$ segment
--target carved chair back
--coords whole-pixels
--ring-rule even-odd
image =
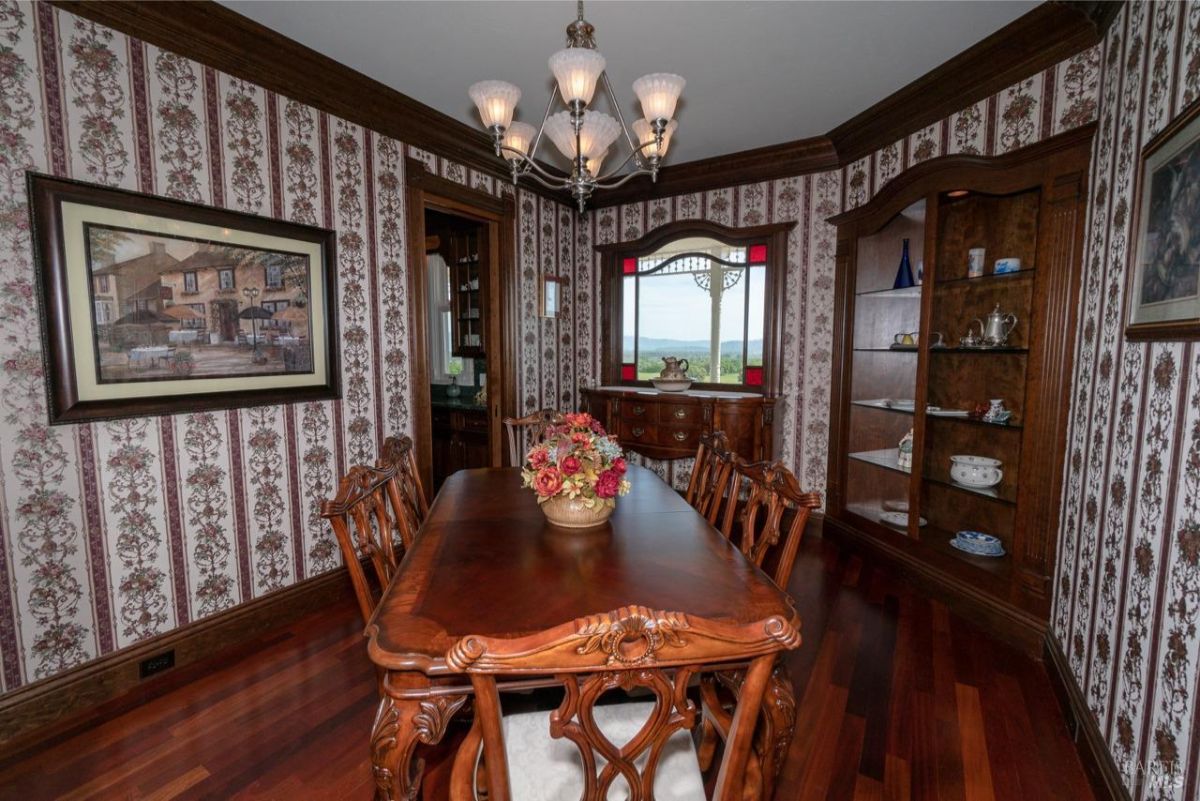
[[[748,463],[735,459],[732,482],[725,506],[720,527],[725,536],[736,541],[741,551],[759,567],[774,565],[770,576],[780,588],[786,590],[807,521],[812,510],[820,507],[820,495],[814,492],[804,493],[794,474],[781,462],[764,462]],[[795,513],[786,531],[782,529],[785,513],[790,507]],[[740,511],[738,501],[744,492],[746,500]]]
[[[509,451],[510,465],[521,466],[528,451],[534,444],[544,438],[544,433],[547,427],[561,423],[563,419],[562,412],[549,408],[540,410],[519,418],[504,418],[503,423],[505,427]]]
[[[684,499],[712,524],[716,524],[723,500],[729,490],[734,474],[733,467],[737,457],[729,450],[727,437],[721,430],[702,435]]]
[[[389,437],[385,440],[377,466],[383,469],[395,469],[394,481],[399,498],[398,533],[406,550],[410,546],[428,513],[429,507],[416,462],[414,443],[409,436]]]
[[[460,639],[446,655],[450,668],[469,673],[474,692],[475,722],[454,767],[450,799],[478,799],[473,771],[461,769],[462,762],[474,765],[482,747],[487,801],[509,801],[511,794],[497,677],[552,678],[564,688],[563,701],[547,720],[551,738],[569,740],[580,753],[583,776],[582,801],[606,801],[612,783],[623,778],[631,801],[652,801],[654,781],[667,740],[681,730],[693,731],[702,716],[688,695],[689,682],[702,667],[734,659],[751,660],[728,729],[726,745],[711,797],[723,801],[741,801],[757,717],[778,650],[799,645],[799,634],[790,622],[774,617],[756,624],[737,625],[633,606],[578,620],[540,633],[512,640],[473,636]],[[612,690],[643,690],[653,697],[653,708],[635,735],[625,744],[611,742],[596,721],[597,701]]]
[[[365,621],[369,620],[378,600],[360,561],[364,557],[370,561],[374,569],[380,590],[387,587],[399,563],[395,533],[402,530],[403,505],[394,467],[372,467],[360,465],[354,467],[341,479],[337,495],[322,504],[321,513],[331,524],[338,541]]]

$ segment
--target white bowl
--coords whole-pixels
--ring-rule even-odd
[[[685,391],[694,383],[692,378],[679,379],[650,378],[650,382],[660,391],[667,392],[680,392]]]
[[[967,455],[953,455],[951,459],[950,475],[953,480],[968,487],[983,488],[995,486],[1003,479],[1002,462],[998,460],[986,457]]]

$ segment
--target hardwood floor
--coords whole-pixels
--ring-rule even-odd
[[[1043,667],[922,596],[888,570],[817,538],[806,540],[790,586],[804,621],[804,645],[788,657],[798,702],[796,735],[782,773],[776,800],[883,801],[1086,801],[1093,797]],[[366,743],[376,701],[375,673],[366,656],[359,614],[351,598],[261,639],[206,667],[148,682],[139,697],[78,719],[51,743],[19,753],[0,752],[0,797],[25,801],[45,799],[370,799],[372,786]],[[437,786],[437,766],[433,765],[429,789]]]

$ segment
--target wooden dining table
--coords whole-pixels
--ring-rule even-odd
[[[372,734],[372,759],[379,799],[414,799],[421,780],[420,747],[439,744],[451,720],[472,694],[465,672],[479,655],[471,646],[482,639],[516,639],[575,623],[580,628],[607,625],[636,639],[646,620],[680,620],[701,637],[708,626],[719,632],[705,662],[714,664],[776,653],[799,646],[800,619],[790,598],[652,471],[631,464],[627,476],[632,486],[606,525],[590,530],[562,529],[547,523],[531,490],[522,488],[518,468],[499,468],[459,471],[447,479],[367,627],[370,659],[380,668],[382,697]],[[786,726],[775,725],[773,749],[790,740],[794,711],[790,687],[775,687],[765,692],[764,711],[770,704]],[[670,665],[669,649],[646,640],[643,658],[662,666]]]

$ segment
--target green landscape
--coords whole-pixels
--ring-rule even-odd
[[[709,340],[683,340],[648,338],[643,337],[640,341],[638,352],[637,372],[639,380],[646,380],[658,376],[663,368],[663,357],[671,356],[689,361],[688,375],[699,382],[708,379],[711,356]],[[721,383],[740,383],[742,379],[742,340],[729,340],[721,342]],[[751,365],[762,365],[762,339],[750,340],[748,348],[748,360]],[[625,349],[632,350],[632,337],[625,337]]]

